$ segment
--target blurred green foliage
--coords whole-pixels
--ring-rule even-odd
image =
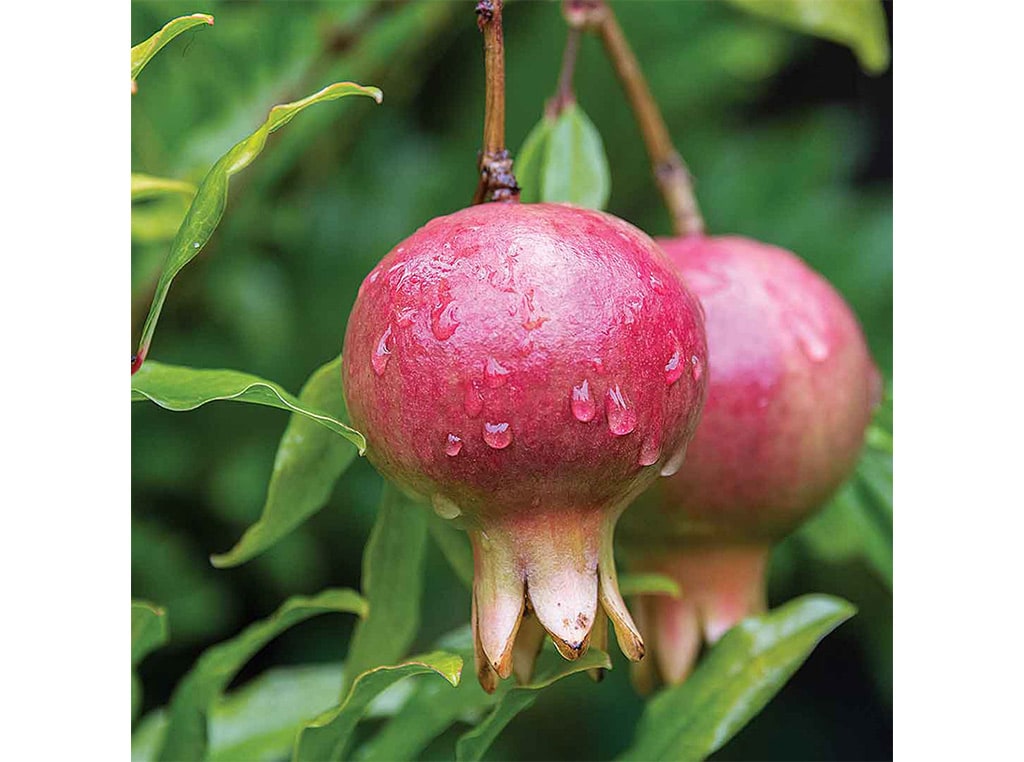
[[[198,183],[215,160],[265,119],[268,109],[343,79],[376,85],[386,94],[380,108],[348,100],[311,110],[268,141],[266,155],[232,183],[225,218],[202,253],[176,280],[150,353],[161,362],[243,370],[274,381],[294,393],[317,367],[339,354],[347,316],[360,281],[384,253],[428,219],[468,205],[475,186],[483,97],[482,48],[470,5],[437,2],[209,2],[202,6],[217,22],[179,35],[145,67],[132,100],[132,172]],[[891,74],[868,78],[847,49],[798,35],[716,2],[629,2],[615,6],[691,171],[710,231],[745,234],[792,249],[832,280],[858,313],[879,366],[892,379]],[[359,589],[362,554],[381,493],[381,480],[364,459],[357,459],[336,487],[327,507],[266,553],[236,568],[215,570],[207,556],[230,547],[260,513],[286,417],[279,411],[248,405],[210,405],[187,415],[136,404],[132,430],[132,594],[167,609],[171,638],[137,667],[144,688],[142,712],[168,703],[172,690],[205,648],[270,615],[288,597],[343,586]],[[891,758],[892,590],[864,558],[796,537],[783,544],[773,558],[770,597],[774,605],[806,592],[832,593],[853,602],[860,613],[827,640],[757,719],[713,757],[719,759]],[[578,675],[545,691],[498,737],[487,758],[609,759],[627,749],[644,704],[630,689],[624,659],[615,653],[614,668],[599,686]],[[584,38],[576,78],[577,97],[602,136],[611,169],[610,210],[656,235],[670,232],[634,123],[596,39]],[[509,145],[518,149],[554,89],[565,35],[557,4],[514,2],[505,12]],[[139,202],[132,243],[132,340],[137,339],[163,259],[186,207],[174,196]],[[265,647],[231,684],[241,687],[270,666],[342,660],[353,622],[329,616],[299,625]],[[422,623],[412,650],[425,650],[468,619],[469,594],[429,541]],[[132,43],[142,41],[169,20],[198,9],[179,2],[137,2],[132,5]],[[429,745],[424,758],[452,758],[462,724]]]

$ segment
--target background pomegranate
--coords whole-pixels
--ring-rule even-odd
[[[765,570],[771,545],[789,532],[829,497],[854,469],[872,410],[880,396],[880,379],[854,314],[830,284],[789,251],[745,238],[692,236],[658,240],[706,311],[710,383],[704,413],[680,471],[670,479],[662,479],[623,523],[622,540],[630,568],[667,574],[679,582],[683,598],[647,597],[637,603],[638,623],[657,659],[637,668],[635,678],[640,688],[652,687],[655,667],[664,681],[679,682],[688,674],[704,639],[712,643],[741,618],[765,609]]]
[[[473,620],[481,684],[489,688],[512,671],[514,658],[527,673],[546,629],[566,659],[582,655],[598,618],[597,639],[605,636],[604,612],[612,619],[621,648],[633,660],[643,655],[643,644],[618,591],[612,551],[612,530],[621,511],[690,439],[705,395],[706,348],[701,310],[651,238],[611,215],[560,204],[490,203],[433,220],[393,249],[365,279],[351,314],[343,350],[346,395],[353,424],[368,436],[368,457],[387,477],[431,502],[439,515],[457,520],[469,531],[475,554]],[[536,614],[514,655],[513,646],[525,610]]]

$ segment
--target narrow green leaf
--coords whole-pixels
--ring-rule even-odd
[[[183,181],[158,177],[137,173],[131,173],[131,201],[134,202],[154,198],[165,195],[182,195],[190,198],[196,194],[196,185]]]
[[[157,285],[149,313],[143,327],[137,358],[132,367],[145,360],[155,328],[172,281],[179,271],[202,250],[218,225],[226,206],[230,177],[248,166],[263,150],[269,135],[292,120],[301,111],[314,104],[334,100],[351,95],[370,96],[379,104],[383,96],[378,88],[364,86],[349,82],[333,84],[301,100],[272,107],[266,122],[247,138],[239,142],[215,163],[202,182],[173,242]]]
[[[208,14],[197,13],[176,18],[169,22],[159,31],[143,42],[131,48],[131,78],[133,82],[145,66],[159,50],[176,37],[189,29],[202,24],[214,25],[214,17]]]
[[[276,384],[243,372],[228,370],[200,369],[162,364],[154,361],[145,364],[132,378],[132,402],[146,400],[172,411],[190,411],[210,402],[223,400],[265,405],[300,414],[342,436],[356,446],[361,454],[365,451],[366,444],[364,436],[337,418],[318,408],[301,401]]]
[[[620,574],[618,578],[620,593],[625,597],[644,595],[665,595],[675,598],[682,597],[682,592],[677,582],[668,576],[654,573],[644,574]]]
[[[293,747],[298,731],[309,719],[329,709],[336,704],[342,682],[343,672],[338,663],[271,669],[216,703],[210,711],[209,762],[252,762],[256,760],[286,759]]]
[[[149,653],[167,642],[168,638],[167,618],[165,609],[144,601],[133,600],[131,606],[132,617],[131,622],[132,637],[131,642],[131,664],[133,668]]]
[[[431,535],[453,570],[458,577],[468,588],[472,588],[474,572],[474,564],[471,546],[467,534],[453,525],[451,521],[443,519],[432,512],[427,517],[427,525]]]
[[[826,595],[808,595],[796,599],[762,616],[746,619],[729,631],[714,647],[697,669],[684,683],[664,690],[648,702],[637,729],[634,745],[620,758],[624,760],[703,760],[726,743],[751,719],[756,716],[806,659],[822,638],[855,613],[855,608],[846,601]]]
[[[277,760],[286,758],[293,746],[296,734],[308,719],[335,705],[342,681],[342,665],[338,663],[319,664],[272,668],[216,701],[209,710],[209,736],[208,759],[212,762],[252,762],[256,760]],[[142,719],[132,736],[132,762],[150,762],[156,759],[167,725],[166,709],[161,708],[151,712]]]
[[[165,609],[147,602],[132,600],[131,677],[131,717],[134,722],[142,700],[142,685],[134,669],[141,660],[149,653],[167,642],[168,638],[167,618]]]
[[[565,108],[555,120],[549,137],[542,175],[542,200],[548,202],[567,202],[594,209],[603,209],[610,194],[610,172],[602,141],[595,126],[578,105],[574,103]]]
[[[355,451],[324,426],[302,413],[292,414],[278,446],[265,504],[260,519],[246,531],[236,545],[227,552],[210,558],[213,565],[220,568],[237,566],[262,553],[296,528],[325,505],[337,481],[355,457]],[[340,356],[316,369],[299,392],[299,404],[321,411],[348,426],[348,419],[343,390],[342,360]],[[365,444],[361,441],[357,445],[361,451]],[[139,375],[150,367],[146,364]]]
[[[370,614],[356,626],[346,662],[346,672],[351,675],[359,675],[371,668],[393,663],[407,653],[419,626],[425,552],[427,510],[413,502],[389,482],[385,481],[374,527],[364,550],[362,572],[362,591],[370,605]]]
[[[503,696],[490,714],[477,726],[460,737],[456,747],[456,759],[460,762],[480,760],[505,727],[522,711],[533,704],[541,690],[566,677],[579,672],[597,668],[612,669],[610,658],[606,653],[592,647],[584,656],[570,663],[548,651],[541,655],[538,677],[528,685],[511,688]]]
[[[517,181],[521,189],[521,202],[536,203],[543,200],[542,194],[543,188],[542,184],[543,170],[546,159],[547,147],[554,121],[545,115],[533,128],[527,136],[515,159],[514,169]]]
[[[889,67],[890,55],[886,14],[879,0],[773,0],[730,0],[732,4],[750,13],[766,18],[804,33],[820,37],[847,46],[853,50],[864,70],[875,75],[884,71]]]
[[[331,589],[312,597],[297,596],[286,601],[270,618],[252,624],[236,637],[207,649],[175,689],[168,711],[168,724],[158,758],[162,760],[204,759],[207,751],[207,716],[211,706],[220,696],[241,668],[268,642],[285,630],[316,615],[343,612],[366,616],[367,604],[356,592],[346,589]]]
[[[416,675],[433,673],[441,676],[453,686],[459,686],[464,659],[456,655],[444,652],[434,652],[397,665],[378,667],[361,674],[356,678],[342,703],[338,706],[320,715],[301,730],[296,742],[293,760],[344,760],[346,750],[359,719],[363,716],[372,700],[388,687],[405,678]]]

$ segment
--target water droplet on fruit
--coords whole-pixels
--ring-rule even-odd
[[[452,433],[448,434],[445,449],[446,455],[453,457],[459,454],[463,445],[462,439],[456,435]]]
[[[476,382],[469,382],[465,385],[464,406],[467,415],[471,418],[475,418],[482,412],[483,406],[483,401],[478,388]]]
[[[485,363],[484,374],[485,383],[490,388],[497,388],[504,385],[511,371],[492,357],[489,357]]]
[[[633,431],[637,422],[637,414],[630,406],[617,384],[608,389],[606,400],[606,413],[610,432],[617,436],[627,435]]]
[[[596,405],[590,394],[589,385],[588,380],[583,380],[581,384],[573,387],[571,394],[571,406],[574,417],[581,422],[589,422],[594,418],[596,411]]]
[[[455,303],[450,301],[449,302],[436,305],[433,309],[431,315],[431,324],[432,332],[439,341],[445,341],[453,335],[459,324]]]
[[[686,456],[687,448],[684,444],[680,449],[671,456],[660,471],[660,475],[664,477],[670,477],[676,474],[682,466]]]
[[[416,315],[416,310],[411,307],[400,308],[395,310],[395,325],[399,328],[405,328],[410,326],[413,322]]]
[[[812,362],[819,363],[827,359],[830,353],[830,349],[828,343],[818,330],[810,324],[805,316],[792,312],[786,314],[785,320],[788,326],[793,332],[804,353]]]
[[[673,333],[669,333],[675,349],[666,364],[664,370],[665,370],[666,382],[670,385],[676,382],[681,376],[685,368],[684,362],[682,360],[682,349],[677,339]]]
[[[649,281],[652,287],[656,293],[664,293],[664,285],[663,281],[658,278],[653,272],[649,276]]]
[[[489,446],[495,449],[502,449],[508,446],[512,440],[512,433],[510,425],[508,422],[493,423],[489,422],[485,422],[483,428],[483,439]]]
[[[379,279],[380,273],[379,268],[375,268],[368,276],[368,280],[371,285],[375,283]]]
[[[705,271],[690,270],[686,274],[684,279],[686,284],[695,294],[704,297],[717,292],[724,288],[728,283],[727,279],[716,273]]]
[[[450,499],[440,494],[434,494],[431,499],[433,508],[436,514],[443,519],[450,520],[456,518],[462,514],[462,512],[458,505]]]
[[[661,434],[660,425],[655,424],[645,438],[641,447],[638,461],[640,465],[645,467],[654,464],[659,458],[661,454]]]
[[[699,381],[703,373],[703,365],[699,357],[693,354],[690,359],[692,376],[695,381]]]
[[[389,324],[388,327],[379,339],[372,358],[372,365],[373,369],[378,376],[381,376],[385,370],[391,355],[394,343],[391,326]]]

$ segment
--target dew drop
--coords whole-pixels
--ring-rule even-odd
[[[655,464],[660,457],[661,453],[661,433],[659,425],[655,425],[644,439],[639,455],[639,465],[646,467]]]
[[[378,341],[377,345],[372,358],[372,366],[375,373],[380,376],[384,373],[392,352],[394,343],[391,326],[389,325]]]
[[[702,298],[715,293],[723,289],[728,283],[727,279],[721,275],[709,271],[689,270],[684,277],[685,283],[689,289]]]
[[[693,354],[690,359],[692,378],[693,376],[694,381],[699,381],[703,373],[703,365],[699,357]]]
[[[617,384],[608,389],[606,400],[606,413],[610,432],[617,436],[627,435],[633,431],[637,422],[637,413],[629,407],[628,402]]]
[[[399,328],[406,328],[413,324],[416,314],[416,310],[411,307],[400,308],[395,310],[395,325]]]
[[[573,387],[571,395],[571,406],[574,417],[581,422],[589,422],[594,418],[596,411],[596,405],[590,394],[589,385],[588,380],[583,380],[581,384]]]
[[[663,281],[658,278],[653,272],[649,276],[649,281],[651,286],[656,293],[664,293],[664,285]]]
[[[508,422],[493,423],[489,422],[485,422],[483,428],[483,439],[489,446],[495,449],[502,449],[508,446],[512,440],[512,433],[510,425]]]
[[[475,382],[470,382],[465,385],[464,406],[467,415],[471,418],[475,418],[482,412],[483,406],[483,401]]]
[[[484,374],[485,385],[490,388],[497,388],[504,385],[511,371],[492,357],[489,357],[485,363]]]
[[[431,500],[433,508],[436,514],[443,519],[450,520],[456,518],[462,514],[462,511],[457,504],[450,499],[438,493],[432,496]]]
[[[379,279],[380,273],[379,268],[375,268],[368,276],[368,280],[371,285],[375,283]]]
[[[680,449],[673,454],[665,464],[659,474],[664,477],[670,477],[676,474],[682,466],[686,456],[687,448],[684,444]]]
[[[446,455],[453,457],[459,454],[463,445],[463,440],[458,436],[452,433],[448,434],[445,449]]]
[[[431,324],[432,332],[439,341],[445,341],[453,335],[459,324],[456,307],[453,301],[448,301],[437,304],[433,309],[431,315]]]
[[[785,319],[788,326],[794,333],[802,350],[809,360],[815,363],[820,363],[827,359],[830,353],[830,349],[828,343],[818,330],[808,322],[805,317],[796,313],[787,313]]]
[[[677,381],[684,372],[685,366],[682,360],[681,351],[677,341],[675,341],[675,348],[664,369],[667,384],[671,385]]]

